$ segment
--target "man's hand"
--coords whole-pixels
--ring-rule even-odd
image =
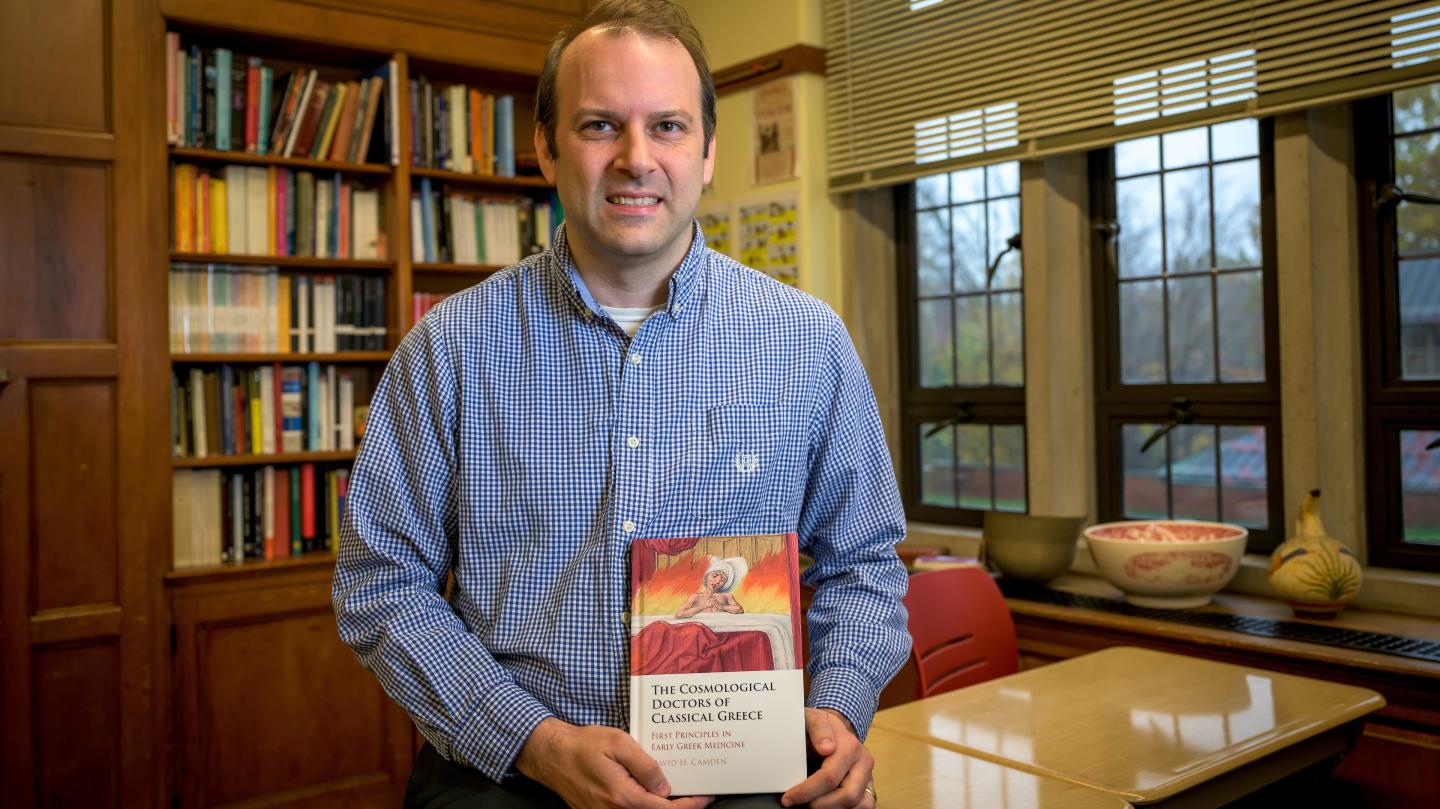
[[[626,732],[603,726],[576,726],[548,717],[530,735],[515,761],[515,767],[523,774],[553,790],[569,805],[578,809],[702,809],[714,798],[697,796],[669,800],[670,787],[658,763]]]
[[[812,748],[823,760],[818,770],[803,782],[783,794],[780,802],[785,806],[808,805],[813,809],[874,809],[876,800],[872,784],[874,759],[861,743],[845,717],[832,709],[806,707],[807,737]]]

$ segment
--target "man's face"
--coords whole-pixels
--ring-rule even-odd
[[[707,588],[713,592],[718,590],[725,585],[725,575],[718,571],[713,571],[708,574],[706,578]]]
[[[591,256],[624,268],[652,263],[678,265],[691,243],[691,222],[703,186],[713,173],[713,148],[705,153],[699,75],[685,47],[673,41],[592,29],[581,34],[565,51],[557,75],[556,153],[552,155],[539,129],[534,140],[544,176],[556,185],[565,211],[568,239],[578,256]]]

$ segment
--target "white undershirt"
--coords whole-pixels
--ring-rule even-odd
[[[655,307],[627,308],[604,306],[605,310],[625,332],[628,336],[633,337],[641,325],[649,316],[662,309],[665,305],[653,306]]]

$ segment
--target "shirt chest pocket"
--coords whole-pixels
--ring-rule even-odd
[[[777,488],[787,477],[785,466],[789,462],[787,430],[778,405],[773,403],[723,405],[696,411],[690,420],[689,439],[682,471],[680,499],[692,518],[698,520],[705,532],[712,533],[732,528],[743,533],[750,530],[776,530],[772,528],[753,529],[748,526],[773,522],[776,505],[784,499]]]

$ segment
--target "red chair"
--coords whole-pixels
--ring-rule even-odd
[[[911,661],[917,673],[913,699],[932,696],[1016,672],[1018,656],[1015,628],[1004,598],[992,578],[980,567],[968,567],[925,571],[909,576],[909,590],[903,601],[909,613],[908,626],[913,639]]]

